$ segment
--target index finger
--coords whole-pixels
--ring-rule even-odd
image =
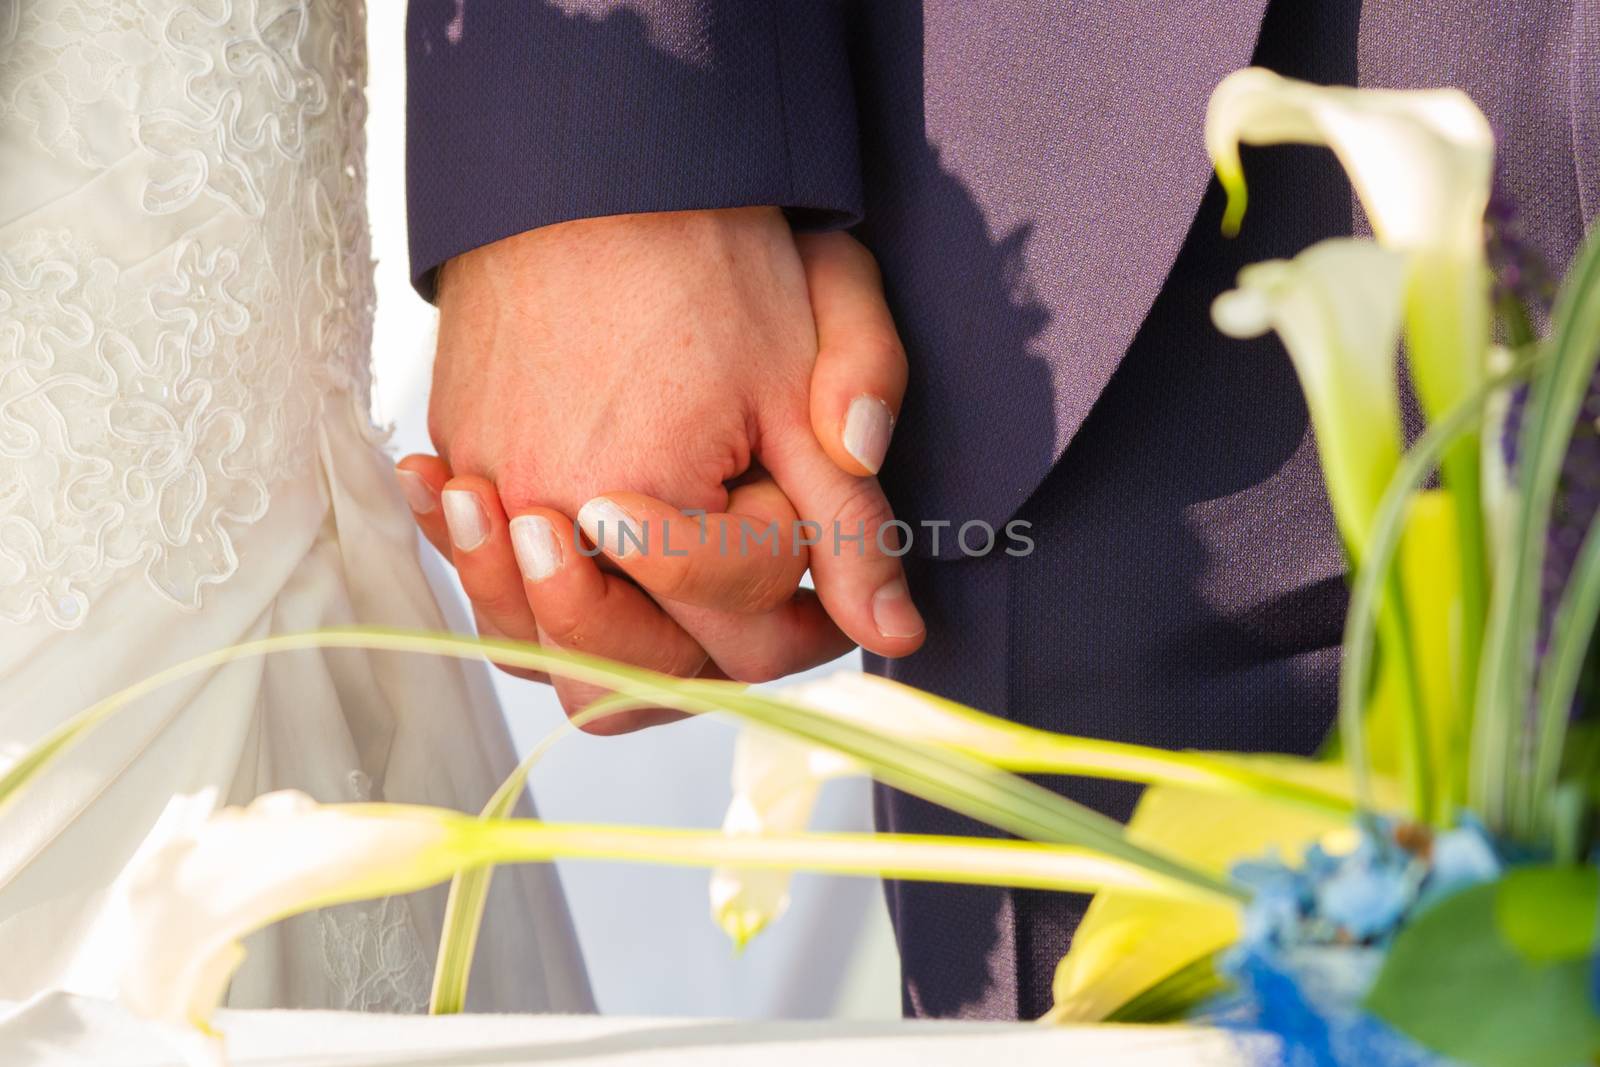
[[[657,597],[726,612],[758,615],[775,609],[793,596],[808,565],[808,549],[796,535],[797,519],[793,506],[772,480],[764,478],[732,489],[726,513],[681,512],[654,498],[631,492],[611,492],[587,502],[579,511],[578,522],[589,539],[626,574]]]

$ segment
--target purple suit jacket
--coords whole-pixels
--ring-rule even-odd
[[[1035,524],[1038,549],[1028,558],[908,560],[930,637],[918,655],[873,669],[1036,726],[1168,746],[1307,752],[1319,742],[1334,708],[1344,571],[1293,374],[1275,342],[1229,342],[1211,327],[1206,308],[1244,262],[1283,255],[1361,224],[1330,155],[1310,148],[1247,152],[1253,207],[1239,240],[1218,237],[1219,199],[1201,143],[1204,102],[1221,76],[1252,61],[1313,81],[1403,87],[1458,85],[1473,95],[1500,135],[1499,184],[1520,209],[1527,238],[1560,270],[1600,206],[1600,0],[1272,0],[984,0],[560,0],[411,0],[409,206],[414,274],[425,294],[434,268],[455,253],[550,222],[611,213],[778,203],[802,226],[851,226],[876,254],[910,360],[911,382],[883,480],[900,518],[1002,523],[1016,513]],[[1083,906],[1067,895],[905,884],[890,886],[910,1011],[930,1015],[1033,1016],[1050,1005],[1050,979]],[[949,814],[883,791],[879,824],[903,832],[982,832]],[[1056,786],[1101,809],[1125,815],[1133,795],[1115,784],[1078,781]]]
[[[767,204],[783,205],[802,226],[834,227],[866,222],[906,333],[915,375],[893,456],[954,455],[962,462],[917,465],[917,481],[896,486],[901,517],[1004,520],[1017,510],[1072,441],[1148,313],[1177,255],[1210,177],[1201,137],[1205,100],[1220,77],[1250,62],[1266,1],[1043,0],[869,0],[847,5],[824,0],[412,0],[408,36],[409,86],[408,173],[413,274],[425,296],[435,267],[454,254],[551,222],[618,213]],[[1501,180],[1534,221],[1536,242],[1563,263],[1579,221],[1593,217],[1600,195],[1600,1],[1501,0],[1473,3],[1372,0],[1362,8],[1355,72],[1361,85],[1459,85],[1474,95],[1504,137]],[[997,315],[1026,342],[996,346]],[[993,254],[972,263],[968,251],[986,235]]]

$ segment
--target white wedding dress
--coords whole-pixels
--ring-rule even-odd
[[[413,524],[368,421],[368,364],[374,296],[364,196],[364,13],[358,0],[0,0],[0,763],[17,755],[73,712],[170,664],[246,639],[354,622],[443,630],[444,623],[418,561]],[[271,789],[298,788],[325,802],[380,798],[477,811],[514,762],[483,665],[393,654],[309,651],[235,662],[165,687],[109,723],[44,776],[0,822],[0,1000],[93,980],[96,944],[90,933],[107,887],[173,796],[212,787],[236,804]],[[412,1011],[425,1008],[445,894],[442,889],[293,918],[256,935],[230,993],[230,1005]],[[522,866],[496,876],[469,1005],[494,1010],[590,1010],[588,987],[554,869]]]

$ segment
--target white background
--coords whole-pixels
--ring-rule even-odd
[[[738,957],[709,917],[706,873],[697,870],[564,863],[562,875],[599,1006],[604,1012],[652,1015],[896,1017],[900,1013],[896,961],[878,882],[799,876],[790,912]],[[404,2],[373,0],[369,14],[369,198],[379,301],[375,334],[375,414],[381,424],[393,423],[396,455],[426,449],[425,416],[435,312],[409,288],[404,195]],[[702,719],[620,738],[572,737],[559,744],[537,768],[532,786],[541,815],[551,819],[709,827],[718,826],[727,803],[732,727]],[[560,710],[546,687],[498,675],[497,686],[519,751],[526,749],[560,721]],[[866,829],[871,825],[867,784],[851,780],[829,786],[813,825],[820,829]],[[860,669],[854,655],[824,669]]]

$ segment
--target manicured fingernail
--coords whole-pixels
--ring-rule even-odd
[[[630,551],[642,551],[644,535],[637,521],[617,504],[603,496],[591,500],[580,508],[577,519],[585,535],[599,548],[616,557],[626,556]]]
[[[445,490],[441,495],[446,522],[451,540],[455,547],[463,551],[472,551],[481,545],[488,537],[488,519],[481,503],[475,493],[464,490]]]
[[[396,472],[400,485],[410,507],[416,514],[429,514],[437,508],[437,501],[434,494],[423,478],[415,472],[404,468],[397,468]]]
[[[888,638],[906,638],[918,636],[924,631],[925,625],[919,613],[913,604],[905,582],[899,578],[885,584],[874,594],[871,605],[874,622],[881,635]]]
[[[523,575],[529,582],[540,582],[552,575],[561,564],[561,550],[553,527],[548,519],[534,514],[512,518],[509,527],[514,552]]]
[[[870,395],[861,395],[853,399],[848,408],[842,435],[843,444],[847,452],[873,474],[879,472],[889,445],[893,422],[892,415],[884,402]]]

